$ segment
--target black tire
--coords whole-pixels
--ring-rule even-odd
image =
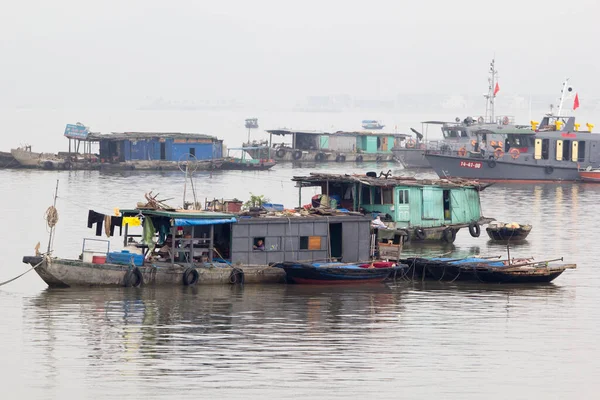
[[[479,237],[481,232],[480,224],[479,226],[478,224],[474,222],[469,225],[469,232],[472,237]]]
[[[284,157],[286,152],[285,149],[281,148],[280,148],[276,151],[276,155],[278,158],[282,158]]]
[[[315,157],[315,161],[319,162],[323,161],[325,157],[324,153],[317,153]]]
[[[341,154],[339,156],[338,154],[335,161],[338,162],[344,162],[346,159],[345,155]]]
[[[143,277],[141,272],[138,267],[135,267],[131,269],[125,274],[124,282],[124,286],[127,287],[140,287],[143,283]]]
[[[545,168],[545,172],[547,175],[551,175],[554,171],[554,168],[551,166],[546,166]]]
[[[442,240],[445,242],[450,244],[454,242],[456,237],[456,232],[455,230],[451,228],[448,228],[444,230],[442,234]]]
[[[131,170],[135,170],[135,165],[132,165],[128,168]]]
[[[489,159],[487,162],[487,163],[490,169],[491,168],[495,168],[497,163],[496,164],[496,160],[492,159]]]
[[[54,164],[50,161],[46,161],[42,163],[42,168],[45,169],[49,170],[54,169]]]
[[[198,282],[199,278],[199,274],[197,270],[193,268],[189,267],[183,273],[183,283],[185,286],[189,286],[194,285]]]
[[[302,151],[298,150],[295,150],[293,153],[293,158],[294,160],[298,160],[301,159],[302,155]]]
[[[66,170],[70,170],[71,168],[71,163],[68,161],[67,161],[63,163],[63,169]]]
[[[242,269],[238,268],[233,268],[230,275],[230,283],[234,285],[237,284],[243,284],[245,280],[244,273]]]
[[[357,156],[355,161],[358,162],[363,162],[363,157],[364,156],[360,155],[358,156]]]
[[[426,236],[425,231],[421,228],[416,228],[413,233],[415,238],[419,240],[424,240]]]

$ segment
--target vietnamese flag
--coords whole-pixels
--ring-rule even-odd
[[[500,88],[499,89],[499,85],[500,84],[496,83],[494,91],[494,96],[499,92]]]
[[[578,95],[577,92],[574,99],[573,110],[577,110],[575,109],[579,108],[580,104],[579,103]]]

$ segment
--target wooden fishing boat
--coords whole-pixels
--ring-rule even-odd
[[[598,168],[594,168],[590,166],[589,166],[584,169],[579,169],[578,171],[580,179],[586,182],[595,182],[600,183],[600,167]]]
[[[283,269],[286,273],[287,278],[293,282],[307,284],[339,284],[358,283],[381,282],[391,277],[400,277],[407,266],[390,262],[379,262],[353,263],[329,262],[314,262],[310,263],[298,262],[286,262],[274,264],[274,267]]]
[[[402,262],[408,265],[407,277],[419,280],[423,279],[443,281],[464,281],[494,283],[548,283],[555,279],[567,269],[577,268],[575,264],[555,264],[556,260],[562,262],[563,258],[543,261],[535,261],[531,259],[492,260],[485,258],[471,257],[459,260],[444,258],[411,258],[403,259]]]
[[[516,223],[510,223],[506,224],[498,222],[491,222],[486,229],[487,234],[492,240],[501,241],[513,241],[524,240],[529,234],[533,226],[526,224],[524,225]]]

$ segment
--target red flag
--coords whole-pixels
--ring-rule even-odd
[[[499,89],[499,85],[500,84],[496,83],[494,91],[494,96],[499,92],[500,88]]]
[[[575,109],[579,108],[579,104],[580,106],[579,102],[578,96],[577,92],[574,99],[573,110],[577,110]]]

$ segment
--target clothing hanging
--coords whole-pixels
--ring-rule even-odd
[[[88,217],[88,228],[92,228],[93,224],[97,224],[96,227],[96,236],[102,236],[102,228],[104,220],[104,214],[98,213],[92,210],[89,210]]]
[[[141,226],[141,220],[137,217],[122,217],[122,225],[129,225],[129,227],[140,226]]]
[[[123,217],[113,216],[111,217],[110,228],[110,236],[113,236],[115,232],[115,228],[118,227],[119,229],[119,236],[123,235],[122,234],[122,227]]]

